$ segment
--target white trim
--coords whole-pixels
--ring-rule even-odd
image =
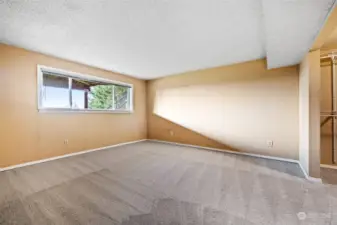
[[[306,179],[312,182],[319,183],[323,183],[322,179],[321,178],[317,178],[308,176],[307,178],[306,176]]]
[[[305,176],[306,179],[312,182],[319,183],[323,183],[321,178],[317,178],[309,176],[308,174],[300,162],[299,160],[298,163],[298,164],[302,171]]]
[[[115,96],[114,98],[115,94],[115,86],[112,86],[112,110],[115,110]]]
[[[106,149],[122,146],[132,144],[145,141],[148,139],[141,139],[143,140],[139,140],[128,142],[112,145],[98,148],[94,149],[86,150],[78,152],[68,154],[54,157],[49,158],[40,160],[34,161],[29,162],[11,166],[2,168],[0,168],[0,172],[1,172],[18,168],[28,166],[46,162],[55,160],[69,157],[79,155],[93,152],[103,150],[108,150]]]
[[[129,100],[130,104],[129,106],[130,108],[129,107],[130,112],[133,112],[134,110],[134,89],[132,86],[128,91]]]
[[[86,113],[90,112],[111,113],[133,113],[134,104],[133,100],[133,96],[127,100],[131,101],[129,103],[129,109],[125,110],[105,109],[97,109],[93,110],[89,109],[74,109],[72,106],[72,98],[71,83],[73,78],[77,78],[89,81],[95,81],[104,82],[113,85],[118,85],[128,87],[128,95],[133,95],[133,88],[134,88],[133,84],[126,83],[108,79],[91,75],[83,74],[54,68],[41,65],[37,65],[37,101],[38,111],[41,112],[73,112],[77,113],[82,112]],[[65,77],[69,79],[69,86],[68,84],[69,92],[69,102],[70,106],[65,108],[58,108],[44,107],[42,103],[43,87],[43,72],[54,74],[58,76]],[[113,106],[114,108],[114,103]]]
[[[174,145],[190,147],[208,150],[226,153],[233,154],[249,156],[253,157],[262,158],[281,161],[289,162],[293,163],[297,163],[303,172],[307,180],[314,182],[322,183],[322,180],[319,178],[310,177],[306,172],[298,160],[289,159],[285,158],[269,156],[262,155],[258,154],[239,152],[208,147],[199,146],[195,145],[185,144],[174,142],[164,141],[153,139],[143,139],[141,140],[127,142],[109,146],[102,147],[94,149],[82,151],[74,153],[64,155],[50,158],[41,160],[34,161],[16,165],[3,168],[0,168],[0,172],[4,171],[18,168],[32,165],[46,162],[55,160],[69,157],[88,153],[107,149],[121,146],[145,141],[149,141],[162,143]],[[329,168],[332,166],[328,165],[321,164],[321,167]],[[334,168],[337,169],[337,167]]]
[[[76,114],[81,113],[101,113],[108,114],[106,113],[117,114],[131,114],[135,111],[131,110],[101,110],[97,109],[93,110],[80,109],[62,108],[41,108],[43,109],[39,109],[39,113],[76,113]]]
[[[310,177],[306,172],[298,160],[291,159],[279,157],[269,156],[251,153],[239,152],[227,150],[224,150],[216,148],[200,146],[195,145],[185,144],[175,142],[163,141],[155,139],[148,139],[148,141],[151,141],[156,142],[169,144],[183,146],[196,148],[209,150],[214,151],[227,153],[232,154],[242,155],[247,156],[261,158],[275,160],[281,161],[294,163],[298,164],[304,175],[306,179],[312,182],[322,183],[322,180],[319,178]]]
[[[325,168],[332,169],[336,169],[337,171],[337,165],[322,164],[321,165],[320,163],[320,167]]]
[[[306,178],[307,180],[309,177],[309,176],[304,168],[300,162],[299,160],[298,162],[297,162],[302,171]]]
[[[312,177],[308,176],[304,177],[309,181],[316,183],[318,183],[322,184],[323,182],[321,178]],[[306,175],[305,173],[304,175]]]
[[[288,162],[294,163],[298,163],[298,160],[291,159],[279,157],[269,156],[251,153],[240,152],[227,150],[220,149],[216,148],[200,146],[196,145],[185,144],[173,142],[157,140],[158,139],[147,139],[150,141],[164,143],[183,146],[189,147],[200,148],[213,151],[223,152],[233,154],[249,156],[254,157],[269,159]]]
[[[74,78],[78,78],[90,81],[92,80],[97,81],[109,83],[128,87],[133,88],[133,84],[126,83],[118,81],[108,79],[96,76],[85,74],[75,72],[66,70],[60,69],[55,68],[42,65],[37,65],[38,71],[40,71],[42,73],[44,72],[57,74],[61,76]]]

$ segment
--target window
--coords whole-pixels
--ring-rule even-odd
[[[83,75],[71,72],[56,69],[42,66],[38,66],[38,96],[39,110],[56,111],[62,110],[69,111],[97,111],[120,112],[132,112],[132,93],[133,89],[131,84],[128,84],[87,75]]]

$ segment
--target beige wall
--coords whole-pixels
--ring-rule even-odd
[[[329,112],[332,110],[331,105],[331,63],[325,61],[321,63],[321,96],[320,100],[321,100],[320,106],[322,112]],[[321,163],[324,164],[332,164],[332,124],[331,120],[325,124],[321,129]],[[322,117],[321,117],[321,122],[326,118]]]
[[[141,80],[102,70],[78,64],[32,52],[26,51],[21,49],[0,44],[0,120],[1,128],[0,141],[1,145],[0,150],[0,167],[8,166],[25,162],[47,158],[94,148],[111,145],[119,143],[143,139],[147,137],[146,116],[146,82]],[[87,74],[98,76],[114,80],[130,83],[134,84],[134,113],[130,114],[81,113],[39,113],[37,109],[37,64]],[[69,139],[69,145],[64,144],[65,139]]]
[[[313,50],[324,49],[328,47],[327,45],[333,44],[331,42],[331,40],[335,34],[337,33],[333,34],[334,30],[336,33],[337,23],[337,7],[335,7],[330,13],[328,17],[325,22],[324,26],[323,27],[320,31],[315,41],[312,46],[311,50]],[[332,42],[334,42],[333,39]]]
[[[321,111],[329,112],[332,110],[331,101],[332,96],[331,91],[331,77],[332,73],[331,60],[321,60]],[[332,122],[331,120],[325,124],[321,129],[321,164],[333,164],[332,143]],[[325,43],[325,49],[320,51],[323,54],[328,54],[337,49],[337,45],[333,48],[329,48]],[[336,34],[337,28],[334,33],[334,39],[328,39],[333,40],[337,43],[337,32]],[[321,121],[323,121],[324,117],[321,117]],[[337,68],[336,63],[335,64],[335,68]]]
[[[300,65],[299,86],[299,160],[306,173],[309,174],[309,157],[310,145],[309,141],[310,137],[309,132],[309,114],[310,116],[309,110],[310,106],[309,105],[309,96],[310,72],[309,59],[305,59]]]
[[[337,48],[337,27],[334,31],[329,37],[325,43],[322,47],[322,50],[335,50],[336,52]]]
[[[208,146],[225,149],[232,149],[238,151],[283,157],[293,159],[298,159],[299,122],[298,113],[298,67],[293,67],[271,70],[266,70],[265,60],[251,62],[193,72],[183,74],[150,81],[148,83],[148,138]],[[275,145],[271,148],[266,143],[271,140]]]
[[[266,70],[265,60],[261,60],[228,66],[186,73],[146,82],[126,76],[94,68],[9,46],[0,45],[0,80],[2,88],[0,90],[1,147],[0,167],[12,165],[124,142],[148,138],[254,153],[295,159],[299,159],[299,72],[297,67],[289,67],[280,69]],[[135,112],[131,114],[66,113],[38,113],[37,106],[36,68],[37,64],[116,80],[133,84],[135,89]],[[268,147],[267,141],[274,141],[273,147]],[[65,139],[69,139],[69,145],[64,144]]]
[[[302,166],[310,177],[320,177],[320,87],[320,81],[321,77],[320,72],[320,51],[318,50],[309,53],[303,60],[300,65],[299,80],[299,155],[299,160]]]

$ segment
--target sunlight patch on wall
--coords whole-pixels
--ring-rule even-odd
[[[251,80],[243,81],[245,80],[209,85],[204,85],[188,86],[164,89],[157,90],[154,103],[154,113],[159,116],[219,142],[223,144],[232,146],[238,150],[269,155],[275,155],[275,151],[280,157],[297,158],[298,140],[298,78],[293,76],[264,76]],[[271,139],[274,144],[272,147],[267,144]]]

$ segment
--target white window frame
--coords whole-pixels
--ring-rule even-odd
[[[93,112],[97,113],[133,113],[133,85],[131,84],[121,82],[107,79],[95,76],[83,74],[45,66],[41,65],[37,65],[37,90],[38,112],[74,112],[83,113],[81,112],[89,113]],[[73,78],[81,79],[89,81],[94,81],[103,82],[108,84],[124,86],[130,88],[128,93],[130,104],[130,108],[125,110],[118,109],[118,110],[114,109],[115,105],[113,101],[113,109],[78,109],[72,108],[71,100],[71,92],[72,94],[71,83]],[[43,97],[43,73],[48,73],[53,74],[56,76],[65,77],[69,78],[69,101],[70,105],[69,107],[61,108],[43,107],[42,101]],[[114,96],[112,99],[114,100]],[[114,88],[113,91],[114,93]]]

